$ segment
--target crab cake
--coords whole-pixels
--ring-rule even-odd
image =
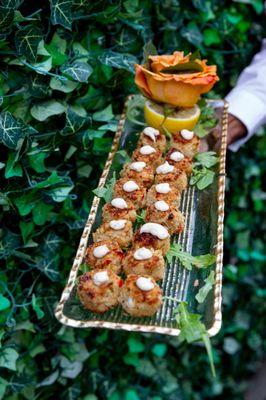
[[[134,236],[132,245],[136,248],[144,247],[151,248],[155,250],[161,250],[162,254],[165,256],[170,247],[170,236],[168,230],[163,226],[157,223],[150,222],[145,224],[141,228],[137,230]]]
[[[188,157],[187,157],[182,153],[174,148],[171,148],[168,152],[165,159],[169,164],[173,165],[179,169],[180,170],[185,171],[185,173],[189,176],[191,175],[192,169],[192,159]]]
[[[146,217],[146,222],[155,222],[160,224],[166,227],[171,235],[175,233],[181,233],[184,228],[184,217],[182,213],[181,213],[176,206],[167,204],[164,200],[161,200],[156,202],[147,208]]]
[[[146,127],[140,135],[137,145],[137,147],[141,147],[147,145],[149,145],[159,150],[163,153],[165,151],[166,145],[166,139],[165,135],[158,130],[154,128],[150,127]]]
[[[99,242],[107,240],[115,241],[123,248],[129,246],[132,240],[133,236],[133,232],[132,225],[131,221],[123,219],[120,220],[114,220],[107,222],[103,223],[93,234],[93,238],[94,242]]]
[[[143,146],[138,148],[133,152],[132,156],[132,160],[135,161],[142,161],[149,165],[153,168],[155,168],[161,163],[162,157],[162,152],[154,147],[149,145],[145,145]]]
[[[138,209],[145,207],[146,203],[146,191],[145,187],[138,182],[138,183],[132,180],[128,180],[127,178],[120,178],[116,183],[114,187],[113,197],[120,197],[130,201],[134,204],[135,208]]]
[[[126,164],[121,172],[121,177],[130,180],[132,180],[142,185],[146,188],[152,187],[151,186],[154,180],[154,169],[143,161],[136,161],[131,163]]]
[[[106,241],[102,241],[95,243],[91,244],[87,249],[85,259],[86,263],[93,269],[107,269],[112,271],[116,273],[120,272],[124,255],[123,251],[122,251],[117,242],[105,240]]]
[[[133,274],[137,274],[141,275],[144,274],[148,275],[152,277],[157,281],[163,278],[165,264],[163,256],[161,250],[155,250],[152,248],[139,247],[141,248],[135,248],[131,249],[127,252],[125,257],[123,261],[123,269],[126,275]]]
[[[114,307],[118,304],[119,295],[123,284],[123,280],[113,272],[109,270],[96,270],[85,273],[79,279],[77,290],[78,297],[85,308],[93,312],[100,313],[105,312]]]
[[[128,200],[126,201],[122,198],[117,197],[113,199],[110,203],[106,203],[103,207],[102,212],[102,216],[103,222],[107,222],[112,220],[123,219],[129,220],[133,223],[135,221],[137,216],[136,211],[134,204],[130,201]]]
[[[172,147],[178,150],[183,153],[186,157],[192,158],[198,153],[199,149],[200,140],[193,131],[190,131],[186,129],[184,129],[179,132],[172,134]]]
[[[185,190],[188,184],[187,176],[185,172],[179,169],[165,161],[165,162],[156,168],[155,183],[155,184],[162,183],[170,183],[176,186],[176,188],[180,191],[181,191]]]
[[[180,204],[181,192],[173,185],[175,184],[167,183],[160,183],[155,185],[154,185],[148,190],[147,195],[147,206],[149,206],[157,201],[162,200],[166,201],[168,204],[172,204],[177,206],[178,208]]]
[[[139,275],[133,274],[128,276],[121,290],[119,300],[123,308],[126,312],[132,316],[141,317],[148,316],[152,316],[158,310],[162,303],[162,291],[160,287],[156,284],[155,280],[147,275]]]

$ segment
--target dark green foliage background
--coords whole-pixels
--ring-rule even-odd
[[[131,71],[135,60],[141,61],[143,44],[151,38],[161,54],[179,49],[193,50],[197,47],[210,61],[218,64],[221,80],[210,95],[219,97],[225,95],[234,84],[239,73],[259,48],[262,37],[263,2],[259,0],[228,1],[178,0],[155,1],[141,0],[113,1],[59,0],[43,1],[3,0],[0,7],[0,73],[1,117],[0,123],[1,235],[0,255],[3,262],[0,274],[1,341],[0,358],[0,397],[10,400],[27,399],[130,400],[241,399],[248,379],[256,369],[263,355],[263,314],[265,310],[265,290],[263,286],[265,215],[263,202],[262,179],[265,169],[266,142],[262,136],[256,136],[237,154],[229,154],[227,190],[225,245],[223,328],[219,335],[212,340],[217,371],[217,380],[212,379],[205,353],[201,345],[180,345],[177,339],[158,335],[141,335],[93,330],[74,330],[60,326],[52,314],[67,277],[96,184],[103,166],[126,94],[136,92]],[[109,107],[105,113],[97,112]]]

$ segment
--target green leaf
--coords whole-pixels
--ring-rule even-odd
[[[142,64],[146,65],[147,67],[149,64],[149,56],[152,56],[157,55],[157,50],[155,46],[154,45],[150,39],[148,42],[144,44],[143,49],[143,57]]]
[[[55,115],[59,115],[63,113],[65,111],[66,107],[61,103],[55,100],[52,100],[34,105],[30,110],[32,117],[39,121],[44,121],[48,118]]]
[[[120,69],[124,69],[132,73],[134,73],[134,65],[139,61],[134,56],[130,54],[122,53],[115,52],[111,50],[106,50],[108,51],[103,52],[98,58],[100,62],[106,65],[116,68]]]
[[[167,351],[167,345],[164,343],[159,343],[155,344],[152,348],[152,352],[155,356],[160,357],[164,357]]]
[[[45,203],[41,201],[42,202],[37,203],[37,204],[32,211],[33,216],[33,220],[36,225],[44,225],[46,221],[48,221],[50,217],[50,213],[53,208],[53,206]]]
[[[112,106],[111,104],[102,110],[95,112],[92,117],[95,121],[101,121],[107,122],[113,119],[114,117],[114,115],[112,110]]]
[[[42,319],[43,318],[45,314],[43,310],[42,310],[40,306],[41,304],[41,299],[36,297],[34,293],[32,296],[32,304],[33,310],[34,310],[36,314],[38,319]]]
[[[58,202],[62,202],[66,200],[69,196],[69,194],[73,188],[75,186],[73,185],[70,185],[66,186],[62,186],[54,189],[49,192],[49,193],[54,201]]]
[[[211,29],[205,29],[203,32],[204,42],[206,46],[210,46],[210,45],[222,43],[221,42],[220,36],[217,30],[215,29],[209,28]]]
[[[114,172],[113,175],[111,179],[107,182],[105,187],[103,187],[97,188],[92,191],[97,197],[102,198],[107,202],[111,201],[113,188],[115,184],[116,180],[116,175]]]
[[[2,311],[10,307],[11,305],[11,304],[8,298],[6,297],[1,294],[0,295],[0,311]]]
[[[215,272],[213,271],[212,270],[206,279],[204,279],[205,284],[199,290],[196,296],[195,295],[196,300],[200,303],[203,303],[205,300],[208,294],[211,290],[215,282]]]
[[[47,152],[42,152],[39,150],[37,150],[30,153],[28,153],[29,165],[38,173],[42,173],[46,171],[44,161],[48,154]]]
[[[16,350],[10,347],[6,347],[1,349],[0,350],[0,367],[9,369],[15,371],[16,371],[16,362],[19,356],[19,355]]]
[[[217,153],[213,151],[208,151],[210,152],[205,152],[199,153],[195,156],[196,166],[200,165],[207,168],[210,168],[215,165],[219,162],[219,157],[217,157]]]
[[[194,45],[194,46],[199,47],[200,47],[201,44],[203,39],[201,31],[197,25],[194,21],[190,21],[186,26],[181,29],[181,36]]]
[[[6,8],[6,7],[1,5],[0,8],[0,27],[1,33],[10,29],[12,25],[14,17],[14,10],[10,8]]]
[[[9,111],[0,113],[0,140],[3,144],[11,149],[17,149],[20,145],[22,140],[29,134],[33,134],[37,132],[36,130],[29,126],[15,119]]]
[[[128,353],[123,356],[123,362],[128,365],[130,365],[136,367],[138,366],[140,362],[139,357],[137,353]]]
[[[176,243],[170,246],[170,250],[167,252],[166,256],[168,263],[169,261],[170,264],[175,256],[178,260],[186,269],[191,270],[193,266],[200,269],[202,268],[206,268],[214,264],[216,260],[216,256],[211,254],[207,254],[198,256],[192,256],[190,253],[182,251],[182,248],[180,244]]]
[[[34,226],[33,222],[30,222],[20,221],[19,225],[21,232],[24,244],[25,242],[25,245],[28,241],[29,236],[30,237],[34,230]]]
[[[129,349],[130,353],[139,353],[144,351],[145,350],[145,346],[144,345],[141,341],[134,337],[130,337],[127,341],[127,342]]]
[[[74,81],[81,82],[87,82],[89,77],[92,73],[93,69],[88,63],[80,61],[76,61],[71,64],[64,65],[61,67],[61,71],[67,76],[72,78]]]
[[[200,321],[202,317],[198,314],[190,313],[185,302],[181,302],[176,310],[176,320],[179,328],[181,332],[180,335],[180,340],[185,340],[189,343],[196,341],[202,340],[204,342],[213,376],[215,377],[215,370],[212,352],[211,343],[205,325]]]
[[[20,196],[17,196],[14,200],[14,202],[18,209],[19,213],[21,216],[25,216],[29,214],[35,206],[38,198],[36,193],[34,191],[30,191]]]
[[[23,173],[21,165],[16,163],[16,154],[12,152],[13,153],[9,153],[9,154],[5,169],[5,178],[8,179],[15,176],[20,177],[24,176],[23,175]]]
[[[50,87],[54,90],[56,90],[65,93],[70,93],[72,92],[78,87],[79,83],[68,80],[62,81],[62,80],[55,77],[52,77],[50,83]]]
[[[201,60],[201,55],[199,50],[198,49],[190,55],[189,60],[190,61],[194,61],[198,59]]]
[[[34,25],[27,25],[17,31],[15,35],[15,44],[18,54],[25,56],[29,61],[35,61],[37,56],[37,51],[39,42],[41,41],[43,37],[42,30],[38,27]]]
[[[72,108],[68,108],[66,114],[66,120],[65,125],[62,131],[61,130],[61,135],[65,136],[66,135],[70,135],[75,133],[78,132],[83,129],[87,126],[91,124],[91,118],[89,117],[85,117],[80,115],[75,112],[76,110]]]
[[[189,62],[177,64],[178,65],[171,66],[161,70],[160,72],[162,73],[177,74],[189,74],[193,73],[202,72],[203,70],[203,68],[198,62],[194,61],[189,61]]]
[[[51,22],[54,26],[58,24],[62,26],[67,29],[71,30],[72,26],[72,5],[73,1],[71,0],[50,0],[51,14]]]

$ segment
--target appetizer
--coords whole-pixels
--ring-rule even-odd
[[[133,248],[128,251],[123,261],[123,270],[126,275],[135,274],[141,275],[144,274],[148,275],[154,278],[155,281],[161,280],[163,278],[165,265],[164,259],[161,250],[155,250],[152,248],[141,247],[139,248]]]
[[[170,235],[174,234],[178,234],[182,232],[184,228],[184,218],[183,214],[179,211],[177,207],[173,205],[170,205],[163,200],[159,200],[147,208],[146,219],[147,222],[155,222],[160,224],[166,227]]]
[[[139,229],[136,232],[133,239],[133,247],[137,248],[141,247],[145,247],[152,248],[155,250],[161,250],[162,254],[165,256],[167,252],[170,248],[170,236],[168,230],[163,226],[157,223],[150,222],[145,224]]]
[[[121,288],[123,284],[123,280],[121,278],[111,271],[103,270],[98,271],[94,270],[95,271],[88,272],[84,274],[80,277],[77,289],[77,293],[80,300],[84,307],[89,310],[98,313],[102,313],[107,311],[117,305]]]
[[[102,216],[103,222],[108,222],[112,220],[120,219],[124,219],[129,220],[133,223],[135,221],[137,216],[135,207],[133,203],[129,200],[124,200],[124,199],[120,197],[115,197],[110,203],[106,203],[103,207],[102,212]]]
[[[162,291],[153,278],[147,275],[137,275],[133,274],[128,276],[122,288],[119,300],[123,308],[126,312],[132,316],[153,316],[162,304]]]
[[[155,168],[161,163],[162,157],[162,152],[154,147],[154,146],[149,145],[145,145],[141,147],[140,147],[135,150],[134,151],[132,155],[132,160],[135,161],[142,161],[149,165],[153,168]]]
[[[149,145],[159,150],[163,153],[165,151],[166,145],[166,138],[164,134],[160,133],[160,131],[152,127],[146,127],[140,135],[138,142],[137,147],[141,147],[147,145]]]
[[[189,176],[191,175],[192,171],[192,159],[188,157],[186,157],[183,153],[179,151],[174,148],[171,148],[168,152],[165,159],[169,164],[173,165],[179,169],[183,171]]]
[[[179,191],[182,191],[186,189],[188,184],[187,176],[185,172],[179,169],[173,165],[170,165],[166,160],[164,163],[160,165],[156,168],[155,183],[155,184],[162,183],[170,183],[174,185]]]
[[[131,180],[126,179],[128,178],[120,178],[116,183],[114,187],[113,197],[121,197],[132,202],[137,210],[138,209],[145,207],[146,201],[146,191],[145,187],[138,182]]]
[[[147,206],[149,206],[157,201],[162,200],[167,201],[168,204],[172,204],[177,206],[178,208],[180,204],[181,194],[174,184],[170,183],[160,183],[154,185],[148,190],[147,195]]]
[[[192,131],[185,129],[184,129],[179,132],[172,134],[172,147],[178,150],[183,153],[186,157],[192,158],[198,153],[199,149],[200,140],[196,134]]]
[[[150,188],[153,183],[154,179],[154,169],[144,161],[137,161],[126,164],[121,172],[121,177],[126,179],[135,181],[140,184],[144,186],[146,188]]]
[[[105,240],[103,241],[97,242],[90,245],[87,249],[85,257],[85,262],[93,269],[105,269],[110,270],[118,274],[121,270],[122,262],[124,254],[120,247],[116,241]]]
[[[123,219],[119,220],[112,220],[108,222],[103,223],[93,234],[93,238],[94,242],[98,242],[106,240],[116,241],[123,249],[129,246],[132,240],[133,236],[133,232],[132,225],[131,221]]]

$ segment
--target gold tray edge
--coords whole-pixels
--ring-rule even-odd
[[[165,334],[173,336],[179,336],[180,330],[176,328],[172,328],[153,326],[148,326],[136,324],[115,323],[104,321],[83,321],[75,320],[64,315],[63,310],[64,304],[68,299],[72,290],[74,287],[76,278],[85,253],[90,232],[95,219],[100,200],[95,196],[93,200],[91,209],[81,237],[77,252],[65,287],[62,293],[60,300],[55,309],[55,316],[59,322],[67,326],[78,328],[96,328],[121,329],[129,331],[150,332]],[[225,182],[225,171],[226,155],[227,135],[228,113],[228,103],[223,99],[223,108],[220,157],[217,200],[218,208],[217,237],[216,255],[217,257],[215,272],[214,301],[214,319],[213,325],[209,328],[208,333],[210,336],[214,336],[219,332],[222,322],[222,313],[221,309],[222,301],[222,282],[223,260],[223,242]],[[126,111],[128,102],[134,95],[129,95],[126,100],[123,111],[120,118],[117,131],[114,137],[112,146],[99,182],[98,187],[104,186],[116,151],[118,147],[119,142],[126,119]]]

